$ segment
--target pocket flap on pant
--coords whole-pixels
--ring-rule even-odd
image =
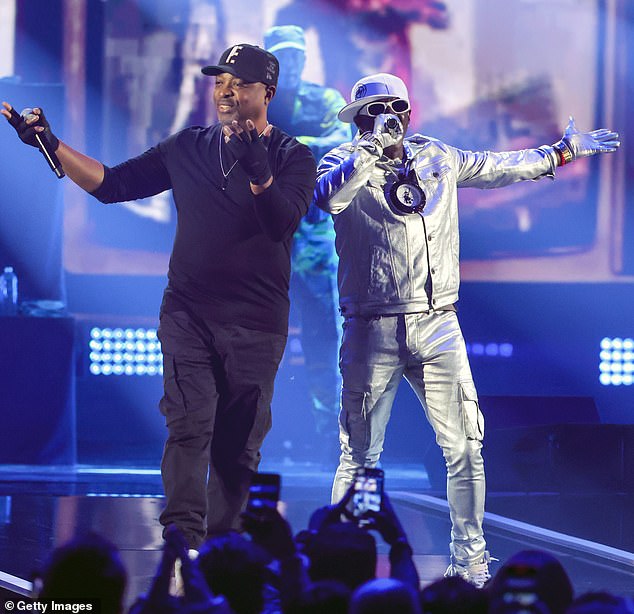
[[[484,417],[480,409],[476,390],[473,382],[461,382],[459,385],[459,401],[465,430],[465,434],[468,439],[482,440],[484,436]]]

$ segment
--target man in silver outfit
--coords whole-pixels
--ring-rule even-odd
[[[458,575],[480,588],[489,578],[489,556],[483,534],[485,475],[481,452],[484,424],[455,307],[459,285],[459,239],[457,187],[496,188],[524,180],[553,179],[557,167],[580,158],[618,149],[618,135],[606,129],[580,133],[571,119],[561,140],[552,146],[498,153],[464,151],[419,134],[405,138],[410,116],[409,94],[401,78],[381,72],[359,80],[352,89],[351,102],[338,113],[341,121],[354,122],[359,131],[353,141],[331,150],[319,163],[315,203],[333,215],[339,260],[338,279],[341,311],[345,322],[339,362],[343,380],[340,421],[341,455],[333,486],[333,503],[341,500],[359,467],[373,467],[379,460],[392,405],[401,377],[405,377],[417,395],[440,445],[447,465],[447,493],[451,522],[450,564],[445,575]]]

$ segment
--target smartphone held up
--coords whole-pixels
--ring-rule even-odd
[[[275,508],[280,498],[281,484],[281,478],[280,474],[274,473],[254,473],[250,488],[248,504],[248,510],[256,511],[265,507]]]
[[[358,470],[354,480],[353,491],[351,502],[352,507],[351,509],[352,515],[360,525],[367,524],[369,520],[368,512],[379,512],[381,509],[383,494],[384,474],[383,470],[375,468],[363,467]]]

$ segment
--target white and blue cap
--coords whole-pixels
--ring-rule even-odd
[[[386,73],[378,73],[363,78],[356,82],[352,89],[350,98],[351,102],[340,110],[338,117],[341,121],[351,123],[361,108],[367,104],[379,100],[386,100],[403,99],[409,101],[409,95],[405,83],[398,77],[394,75]]]

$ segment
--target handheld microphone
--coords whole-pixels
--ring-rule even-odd
[[[49,143],[48,140],[39,133],[36,132],[34,136],[38,148],[45,158],[51,169],[59,179],[63,178],[65,175],[61,164],[58,158]],[[21,112],[20,116],[26,120],[26,118],[33,114],[31,108],[26,108]],[[12,108],[11,113],[18,114]]]
[[[397,139],[402,133],[402,127],[401,123],[397,117],[393,115],[389,115],[386,119],[384,124],[387,132],[394,138]]]
[[[394,117],[388,117],[388,118],[385,123],[385,124],[389,131],[392,131],[396,129],[398,125],[398,120]]]

